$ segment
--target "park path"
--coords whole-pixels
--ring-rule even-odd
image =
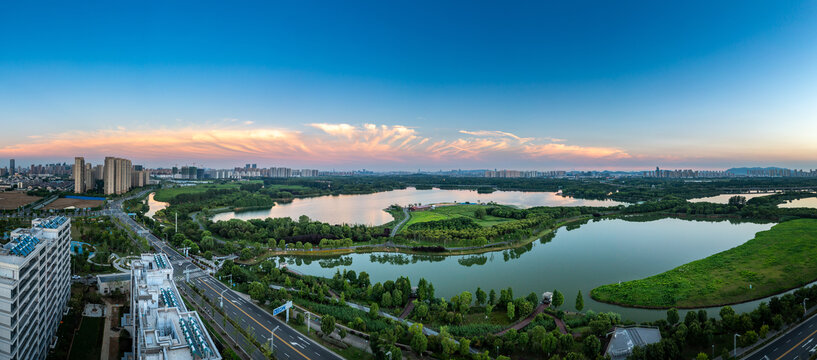
[[[415,304],[414,300],[416,300],[416,297],[409,297],[408,302],[405,307],[403,311],[400,315],[399,317],[400,319],[404,319],[411,313],[415,306]]]
[[[402,226],[410,219],[410,214],[407,207],[403,207],[402,210],[404,214],[404,219],[401,221],[391,230],[390,237],[394,237]]]
[[[534,311],[530,315],[507,328],[495,334],[497,336],[501,336],[505,334],[508,330],[514,329],[518,331],[522,329],[532,322],[536,315],[543,313],[545,309],[549,306],[548,304],[540,303]],[[552,318],[553,318],[557,326],[562,334],[568,334],[565,325],[563,321],[550,314],[546,313],[544,314]]]

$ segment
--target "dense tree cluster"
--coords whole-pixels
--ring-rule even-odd
[[[817,285],[798,289],[792,293],[777,297],[772,297],[768,303],[761,302],[756,309],[748,313],[738,314],[729,305],[720,309],[719,318],[710,318],[704,310],[688,312],[681,321],[677,310],[671,308],[667,313],[667,319],[657,321],[652,324],[660,327],[662,334],[661,342],[636,349],[630,359],[639,360],[664,359],[684,359],[683,351],[697,350],[705,353],[717,339],[725,337],[731,339],[732,334],[740,334],[737,345],[743,347],[753,345],[768,334],[770,330],[781,330],[784,325],[796,322],[804,315],[803,302],[804,298],[817,299]],[[725,345],[723,355],[723,359],[731,359]],[[814,301],[809,300],[806,305],[813,305]]]
[[[306,216],[301,216],[297,221],[287,218],[278,218],[254,219],[246,221],[237,219],[232,219],[227,221],[209,222],[208,229],[213,233],[227,239],[240,239],[268,243],[271,239],[284,240],[288,243],[302,242],[317,245],[324,239],[349,239],[354,242],[370,241],[374,238],[389,235],[378,229],[362,225],[332,225],[318,221],[312,221]]]

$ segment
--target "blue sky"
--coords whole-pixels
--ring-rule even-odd
[[[817,3],[803,1],[653,2],[292,2],[205,2],[116,2],[68,3],[8,2],[0,5],[0,157],[16,157],[22,161],[68,160],[76,154],[99,160],[106,155],[126,156],[152,166],[194,163],[212,166],[229,166],[246,163],[327,168],[419,169],[424,168],[636,169],[662,167],[722,168],[745,165],[817,166]]]

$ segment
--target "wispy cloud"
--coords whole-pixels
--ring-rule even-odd
[[[512,133],[500,131],[496,131],[480,130],[476,131],[460,130],[459,133],[470,135],[482,137],[504,137],[513,139],[518,141],[522,143],[528,142],[535,139],[528,137],[520,137]]]
[[[508,159],[540,161],[550,159],[581,161],[600,159],[614,160],[632,158],[627,152],[619,148],[586,146],[572,144],[554,143],[555,139],[540,139],[518,136],[510,132],[477,130],[460,130],[459,134],[467,136],[445,139],[423,135],[418,129],[400,125],[390,125],[331,123],[313,123],[300,130],[251,126],[252,122],[226,118],[222,123],[201,125],[184,125],[162,128],[118,128],[92,131],[75,131],[41,135],[23,142],[0,147],[0,156],[35,157],[55,156],[61,154],[93,156],[119,155],[150,161],[165,161],[169,159],[234,160],[252,159],[320,164],[369,163],[419,164],[450,163],[460,160]]]

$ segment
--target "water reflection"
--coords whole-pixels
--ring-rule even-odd
[[[553,192],[496,191],[489,194],[482,194],[472,190],[443,190],[439,189],[419,190],[412,188],[362,195],[342,195],[295,199],[287,203],[278,203],[270,209],[256,210],[235,213],[231,212],[220,213],[213,216],[212,221],[226,220],[237,218],[245,220],[284,217],[296,219],[303,214],[313,219],[334,224],[355,224],[378,225],[392,221],[392,216],[382,210],[394,204],[405,205],[417,203],[466,202],[492,202],[524,208],[536,206],[615,206],[623,203],[610,200],[590,200],[565,197]]]
[[[559,289],[571,300],[580,289],[585,296],[585,308],[597,311],[613,311],[621,313],[627,318],[639,321],[663,318],[665,311],[634,309],[598,303],[586,296],[595,286],[647,277],[736,246],[754,237],[755,232],[769,229],[773,224],[738,223],[666,219],[647,221],[627,221],[623,219],[606,219],[599,221],[592,221],[574,230],[559,229],[554,234],[518,248],[475,255],[452,256],[381,253],[343,255],[341,259],[309,264],[295,261],[294,270],[307,274],[330,277],[338,270],[351,270],[368,272],[373,282],[391,280],[408,275],[414,283],[422,277],[433,283],[439,296],[449,297],[462,291],[473,291],[477,288],[499,290],[511,286],[518,294],[537,293]],[[572,302],[564,307],[572,308]]]

